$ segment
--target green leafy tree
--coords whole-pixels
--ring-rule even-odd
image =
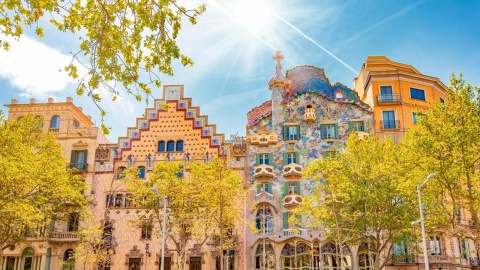
[[[64,220],[72,213],[78,213],[82,214],[88,213],[86,207],[89,201],[82,193],[86,186],[82,178],[71,174],[71,170],[67,169],[68,162],[63,155],[61,146],[57,143],[53,135],[42,133],[42,120],[31,115],[27,115],[16,121],[7,121],[0,112],[0,213],[2,217],[0,221],[0,251],[19,244],[27,237],[48,237],[48,230],[53,220]]]
[[[107,89],[112,95],[113,100],[123,93],[134,96],[138,100],[148,99],[152,86],[159,87],[161,85],[158,73],[173,75],[172,60],[177,59],[184,65],[193,65],[193,60],[181,53],[176,41],[182,26],[182,19],[187,17],[191,24],[196,24],[197,17],[206,10],[205,4],[191,9],[178,4],[176,0],[157,1],[143,0],[138,1],[84,0],[65,1],[61,0],[9,0],[0,2],[0,35],[19,39],[23,34],[24,27],[34,28],[37,36],[44,37],[43,25],[48,19],[60,32],[67,32],[80,35],[78,51],[72,54],[72,62],[66,66],[65,70],[71,78],[78,79],[77,94],[82,95],[86,92],[97,106],[101,99],[98,91],[100,87]],[[10,45],[7,41],[0,39],[0,48],[9,49]],[[108,129],[103,126],[102,131],[108,134]],[[103,118],[106,112],[99,107]],[[122,86],[123,91],[116,87],[117,83]]]
[[[305,225],[315,228],[320,227],[325,231],[325,235],[333,240],[340,246],[344,243],[351,243],[356,244],[367,243],[373,259],[373,265],[375,269],[380,269],[390,262],[392,257],[392,244],[402,239],[415,238],[411,223],[418,218],[415,183],[412,179],[416,179],[415,173],[401,145],[394,144],[392,140],[387,140],[382,143],[373,135],[360,138],[355,134],[347,138],[346,151],[339,153],[335,156],[316,160],[307,167],[304,172],[304,177],[318,181],[311,194],[305,197],[303,202],[295,210],[295,214],[304,214],[309,218]]]
[[[480,175],[478,167],[480,158],[480,110],[479,87],[475,87],[466,82],[460,73],[458,77],[452,74],[449,86],[447,90],[446,102],[433,105],[426,114],[419,118],[418,127],[409,131],[403,142],[409,149],[409,154],[415,162],[417,166],[422,168],[425,175],[430,172],[435,172],[437,176],[422,188],[423,203],[425,204],[426,224],[431,232],[439,227],[454,237],[472,239],[476,245],[477,251],[480,247],[480,230],[478,212],[480,208]],[[463,219],[469,219],[469,226],[462,225]]]
[[[228,168],[219,159],[214,159],[206,163],[197,164],[193,162],[188,163],[189,172],[184,172],[180,162],[160,162],[155,165],[152,173],[148,175],[148,180],[138,178],[138,169],[134,168],[127,170],[125,179],[128,190],[135,193],[134,202],[146,211],[138,216],[138,220],[155,220],[158,225],[153,227],[157,230],[157,235],[161,233],[163,218],[163,206],[162,201],[164,195],[167,199],[168,207],[166,222],[167,239],[174,244],[174,248],[168,247],[177,253],[176,269],[182,269],[185,264],[187,245],[192,242],[201,247],[209,240],[215,241],[215,236],[220,237],[219,248],[224,249],[230,248],[229,243],[233,244],[229,233],[235,224],[235,217],[240,215],[239,193],[242,189],[240,176]],[[157,188],[159,195],[152,191],[152,187]]]

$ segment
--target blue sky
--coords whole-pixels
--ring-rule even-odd
[[[209,116],[209,122],[217,125],[217,131],[226,134],[245,134],[246,113],[254,107],[269,99],[268,81],[275,71],[275,63],[272,57],[277,49],[286,57],[282,63],[284,72],[298,65],[311,65],[324,68],[327,76],[332,83],[340,82],[352,88],[354,79],[368,55],[384,55],[395,61],[412,65],[424,74],[436,77],[448,85],[451,72],[461,72],[470,83],[480,86],[480,1],[429,0],[421,1],[366,0],[362,1],[276,0],[254,0],[246,16],[237,4],[249,1],[215,0],[203,0],[207,5],[207,12],[200,16],[197,25],[190,27],[186,21],[178,41],[182,52],[194,59],[195,65],[191,68],[175,64],[174,77],[161,76],[163,84],[185,84],[185,96],[193,98],[193,104],[201,107],[201,113]],[[77,37],[59,33],[46,26],[46,38],[38,39],[28,31],[20,41],[12,43],[13,48],[8,52],[0,52],[0,104],[9,104],[11,99],[17,99],[21,103],[28,103],[31,97],[42,103],[50,97],[63,102],[67,96],[73,97],[75,103],[99,125],[99,112],[88,98],[75,96],[75,83],[59,70],[70,62],[69,52],[75,51]],[[135,125],[135,119],[144,112],[146,104],[136,102],[132,97],[122,97],[113,104],[107,95],[102,105],[108,114],[106,124],[113,129],[108,137],[111,142],[117,142],[117,138],[126,134],[127,127]],[[163,90],[159,89],[153,92],[155,97],[160,98]],[[188,3],[200,4],[200,1],[182,1]]]

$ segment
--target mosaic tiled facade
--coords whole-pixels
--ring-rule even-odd
[[[249,179],[255,188],[250,191],[247,220],[252,222],[257,232],[247,232],[246,244],[247,248],[247,269],[320,269],[319,257],[310,256],[313,249],[322,250],[326,253],[336,251],[331,249],[328,242],[322,235],[321,231],[309,230],[301,228],[297,230],[287,221],[293,207],[302,201],[301,197],[309,193],[314,185],[313,181],[302,178],[302,171],[310,160],[317,159],[343,150],[346,137],[356,128],[359,132],[372,133],[373,113],[369,106],[361,101],[355,92],[340,84],[331,85],[322,69],[311,66],[298,66],[286,72],[286,76],[282,75],[280,62],[283,57],[278,53],[274,58],[277,62],[276,72],[270,81],[271,99],[247,113],[248,122],[247,131],[247,169]]]

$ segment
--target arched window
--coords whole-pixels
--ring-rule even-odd
[[[263,241],[258,244],[255,255],[255,270],[271,270],[275,269],[275,257],[273,248],[271,244],[265,238]]]
[[[122,166],[120,167],[118,167],[117,172],[117,179],[121,179],[125,177],[125,173],[124,172],[126,168],[127,167]]]
[[[296,247],[296,254],[297,269],[305,269],[311,266],[312,264],[312,251],[311,246],[306,244],[307,243],[298,243]]]
[[[50,125],[51,130],[52,129],[58,129],[60,126],[60,116],[56,116],[52,117]]]
[[[65,251],[63,258],[63,270],[74,270],[75,268],[75,264],[74,251],[73,249],[69,249]]]
[[[145,167],[143,166],[139,166],[138,169],[139,170],[138,177],[143,179],[144,177],[145,179]]]
[[[351,269],[352,264],[352,260],[351,253],[348,247],[345,245],[342,246],[343,257],[341,257],[341,253],[339,248],[332,243],[325,243],[321,248],[321,252],[323,260],[323,270],[336,270]]]
[[[295,263],[295,246],[292,245],[287,243],[283,248],[281,254],[280,263],[281,261],[281,269],[290,270],[296,270]]]
[[[368,243],[362,243],[359,248],[358,255],[359,269],[362,270],[373,270],[374,268],[374,263],[375,257],[373,253],[372,251],[371,253],[370,247]]]
[[[34,268],[33,264],[34,250],[31,248],[27,248],[23,251],[21,261],[21,270],[33,270]]]
[[[261,205],[258,210],[256,216],[256,228],[259,232],[259,234],[272,234],[273,230],[273,215],[271,209],[266,205]]]
[[[36,116],[36,120],[39,121],[39,127],[42,128],[44,127],[44,118],[41,116]]]
[[[183,140],[178,140],[176,143],[176,151],[183,151],[183,145],[184,147],[183,143]]]
[[[161,140],[163,141],[159,141],[158,144],[158,152],[165,152],[165,141]]]
[[[171,152],[175,151],[175,142],[172,140],[171,140],[167,142],[167,152]]]

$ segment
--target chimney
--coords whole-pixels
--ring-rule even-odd
[[[67,103],[73,103],[73,98],[69,97],[67,97],[66,100]]]
[[[51,98],[48,98],[48,103],[53,103],[54,102],[53,98],[49,97]]]
[[[11,104],[18,104],[18,100],[14,99],[12,99],[11,102]]]
[[[30,99],[30,104],[36,104],[36,100],[33,98]]]
[[[81,112],[83,109],[82,107],[78,107],[78,108]]]

